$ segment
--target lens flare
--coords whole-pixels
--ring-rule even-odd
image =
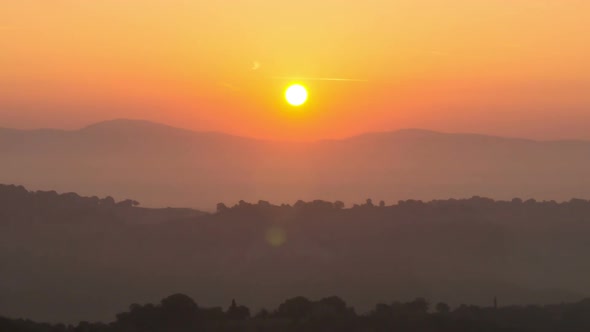
[[[285,231],[281,228],[276,226],[273,226],[267,230],[265,236],[265,238],[268,244],[273,247],[279,247],[285,243],[286,239],[286,235]]]

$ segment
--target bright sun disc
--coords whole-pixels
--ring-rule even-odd
[[[286,91],[285,93],[285,97],[288,103],[293,106],[299,106],[305,103],[308,97],[308,93],[305,87],[299,84],[294,84],[290,86],[289,86]]]

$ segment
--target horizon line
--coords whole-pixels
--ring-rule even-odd
[[[137,122],[141,122],[196,133],[204,133],[224,135],[247,139],[270,142],[305,143],[310,143],[326,141],[337,141],[355,138],[367,135],[376,134],[385,134],[406,131],[410,131],[425,132],[433,134],[454,135],[467,135],[527,141],[534,142],[583,142],[590,143],[590,139],[586,138],[571,138],[549,139],[540,139],[512,136],[506,136],[495,134],[468,132],[459,132],[445,131],[414,127],[409,127],[378,131],[366,131],[355,134],[330,138],[306,139],[307,140],[297,139],[277,139],[265,137],[248,136],[244,135],[234,134],[222,131],[212,130],[197,130],[140,118],[114,118],[106,120],[94,122],[74,129],[42,127],[36,128],[23,129],[0,126],[0,129],[20,131],[40,131],[47,130],[72,132],[81,131],[97,125],[120,121]]]

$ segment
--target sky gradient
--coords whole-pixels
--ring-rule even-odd
[[[219,131],[238,135],[274,139],[307,140],[343,137],[369,131],[381,131],[412,127],[455,132],[472,132],[543,139],[590,138],[590,2],[583,0],[388,0],[341,1],[327,0],[272,1],[88,0],[20,0],[0,2],[0,126],[20,128],[78,128],[91,123],[114,118],[140,118],[196,130]],[[300,82],[309,88],[309,102],[299,109],[286,105],[282,93],[290,81]],[[283,77],[315,77],[353,80],[290,80]]]

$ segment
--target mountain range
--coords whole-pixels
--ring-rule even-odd
[[[547,200],[568,200],[573,197],[590,197],[590,141],[539,141],[472,134],[453,134],[414,129],[365,134],[340,140],[323,140],[311,142],[286,142],[253,139],[212,132],[197,132],[145,121],[120,119],[99,123],[74,131],[48,129],[30,130],[0,129],[0,182],[21,184],[33,189],[71,191],[87,195],[114,195],[117,199],[134,198],[145,206],[183,206],[211,210],[219,202],[234,203],[240,200],[252,201],[267,200],[278,203],[317,199],[361,202],[368,198],[393,202],[403,199],[433,199],[479,195],[500,199],[517,197]]]

